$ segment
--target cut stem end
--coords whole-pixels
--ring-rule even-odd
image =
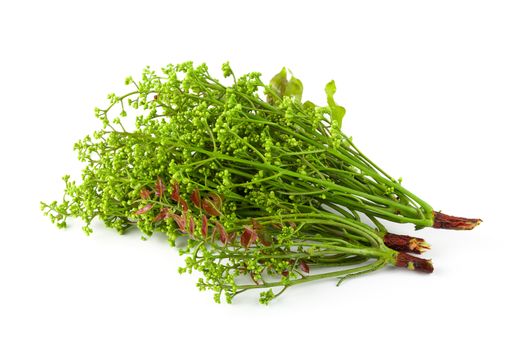
[[[481,219],[477,219],[458,217],[452,216],[439,212],[433,211],[434,219],[433,228],[443,229],[462,230],[470,230],[474,228],[479,225],[482,221]]]
[[[408,268],[410,270],[419,271],[427,273],[432,273],[434,269],[432,263],[431,259],[424,259],[417,257],[411,255],[403,252],[399,252],[396,257],[395,266]]]
[[[383,238],[384,242],[386,246],[399,252],[407,252],[411,253],[420,254],[430,249],[430,245],[421,238],[413,237],[406,235],[402,235],[387,233]]]

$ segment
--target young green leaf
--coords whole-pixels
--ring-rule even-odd
[[[285,94],[283,95],[293,98],[297,103],[301,102],[303,90],[303,86],[302,82],[298,79],[292,76],[289,81],[286,87]]]
[[[287,71],[285,67],[283,67],[281,71],[273,77],[270,81],[270,87],[276,92],[279,97],[281,97],[285,96],[285,94],[287,87],[288,83],[287,76]]]
[[[336,104],[334,99],[334,95],[336,91],[336,86],[334,80],[332,80],[326,85],[325,90],[328,105],[331,111],[331,117],[333,122],[334,120],[337,124],[337,127],[339,130],[342,124],[342,120],[346,112],[345,108]]]

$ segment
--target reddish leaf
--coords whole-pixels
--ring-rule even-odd
[[[172,199],[178,202],[180,198],[180,187],[178,183],[179,182],[175,182],[172,186],[172,190],[171,197]]]
[[[191,195],[191,200],[196,207],[199,208],[201,207],[201,200],[200,193],[198,189],[194,189]]]
[[[222,203],[223,201],[221,197],[214,193],[213,193],[209,195],[209,197],[211,201],[215,207],[216,208],[220,211],[222,207]]]
[[[222,214],[221,213],[216,207],[213,202],[209,199],[206,199],[202,201],[202,209],[208,214],[212,216],[219,216]]]
[[[195,230],[195,222],[193,217],[190,217],[189,224],[189,230],[192,237],[193,237],[193,234]]]
[[[215,226],[218,231],[219,231],[220,237],[221,242],[226,245],[229,241],[229,237],[224,227],[218,221]]]
[[[286,270],[282,272],[282,275],[286,277],[290,276],[289,275],[289,271]]]
[[[245,247],[246,248],[251,245],[251,244],[257,240],[257,233],[251,227],[247,226],[245,226],[243,234],[242,234],[240,239],[241,245]]]
[[[140,197],[143,199],[148,199],[150,196],[150,191],[146,188],[142,188],[140,192]]]
[[[138,209],[135,213],[135,215],[140,215],[145,213],[149,211],[153,206],[153,203],[152,205],[151,203],[146,205],[140,209]]]
[[[162,181],[160,177],[158,177],[155,186],[155,194],[160,197],[162,196],[165,190],[165,186]]]
[[[186,201],[182,198],[179,198],[179,204],[181,205],[184,212],[188,211],[188,205]]]
[[[169,213],[169,209],[167,207],[163,207],[165,208],[162,208],[158,215],[153,219],[153,222],[157,222],[161,220],[164,220],[167,216],[168,218]]]
[[[310,271],[309,267],[305,261],[301,260],[300,263],[300,267],[303,272],[307,273],[311,272]]]
[[[249,245],[250,238],[251,236],[247,230],[244,230],[243,234],[241,235],[240,242],[243,247],[247,248]]]
[[[202,219],[202,224],[201,231],[204,238],[208,237],[207,236],[208,230],[208,220],[205,214],[204,216],[203,214]]]
[[[182,232],[186,232],[186,218],[185,214],[182,218],[181,216],[176,214],[172,214],[171,216],[176,222],[179,228]]]
[[[243,247],[247,248],[251,243],[251,235],[248,230],[244,230],[243,234],[241,235],[240,242]]]

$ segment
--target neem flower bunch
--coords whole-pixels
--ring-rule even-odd
[[[60,227],[65,227],[67,217],[79,217],[85,222],[84,230],[88,234],[92,232],[91,223],[96,217],[121,234],[138,227],[145,239],[155,232],[161,233],[186,256],[186,264],[179,272],[200,271],[199,289],[214,291],[217,303],[224,298],[228,303],[238,294],[251,289],[261,289],[260,302],[265,304],[293,285],[326,278],[338,278],[339,282],[390,265],[426,272],[434,271],[431,261],[414,256],[430,248],[423,239],[388,232],[379,219],[414,224],[416,228],[473,229],[481,220],[456,217],[437,212],[427,203],[409,191],[363,154],[340,129],[345,110],[334,101],[336,89],[333,80],[326,85],[327,106],[319,106],[309,101],[302,102],[303,84],[284,69],[266,85],[256,71],[236,78],[228,62],[221,67],[228,84],[211,76],[206,65],[195,66],[190,62],[164,67],[160,75],[146,67],[140,80],[125,79],[132,91],[122,95],[110,94],[108,108],[94,110],[104,126],[75,144],[79,160],[85,164],[80,184],[65,175],[65,193],[62,202],[42,203],[42,210]]]

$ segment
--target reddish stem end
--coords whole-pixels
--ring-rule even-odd
[[[432,273],[434,269],[431,260],[419,258],[403,252],[399,252],[396,257],[395,265],[399,267],[405,267],[411,270],[419,271],[427,273]]]
[[[470,230],[478,225],[483,221],[480,219],[474,219],[458,217],[447,215],[440,212],[434,212],[434,219],[433,228],[445,229],[460,230]]]
[[[385,245],[390,248],[400,252],[407,252],[411,253],[420,254],[430,249],[430,245],[421,238],[413,237],[406,235],[400,235],[389,233],[387,233],[383,238]]]

